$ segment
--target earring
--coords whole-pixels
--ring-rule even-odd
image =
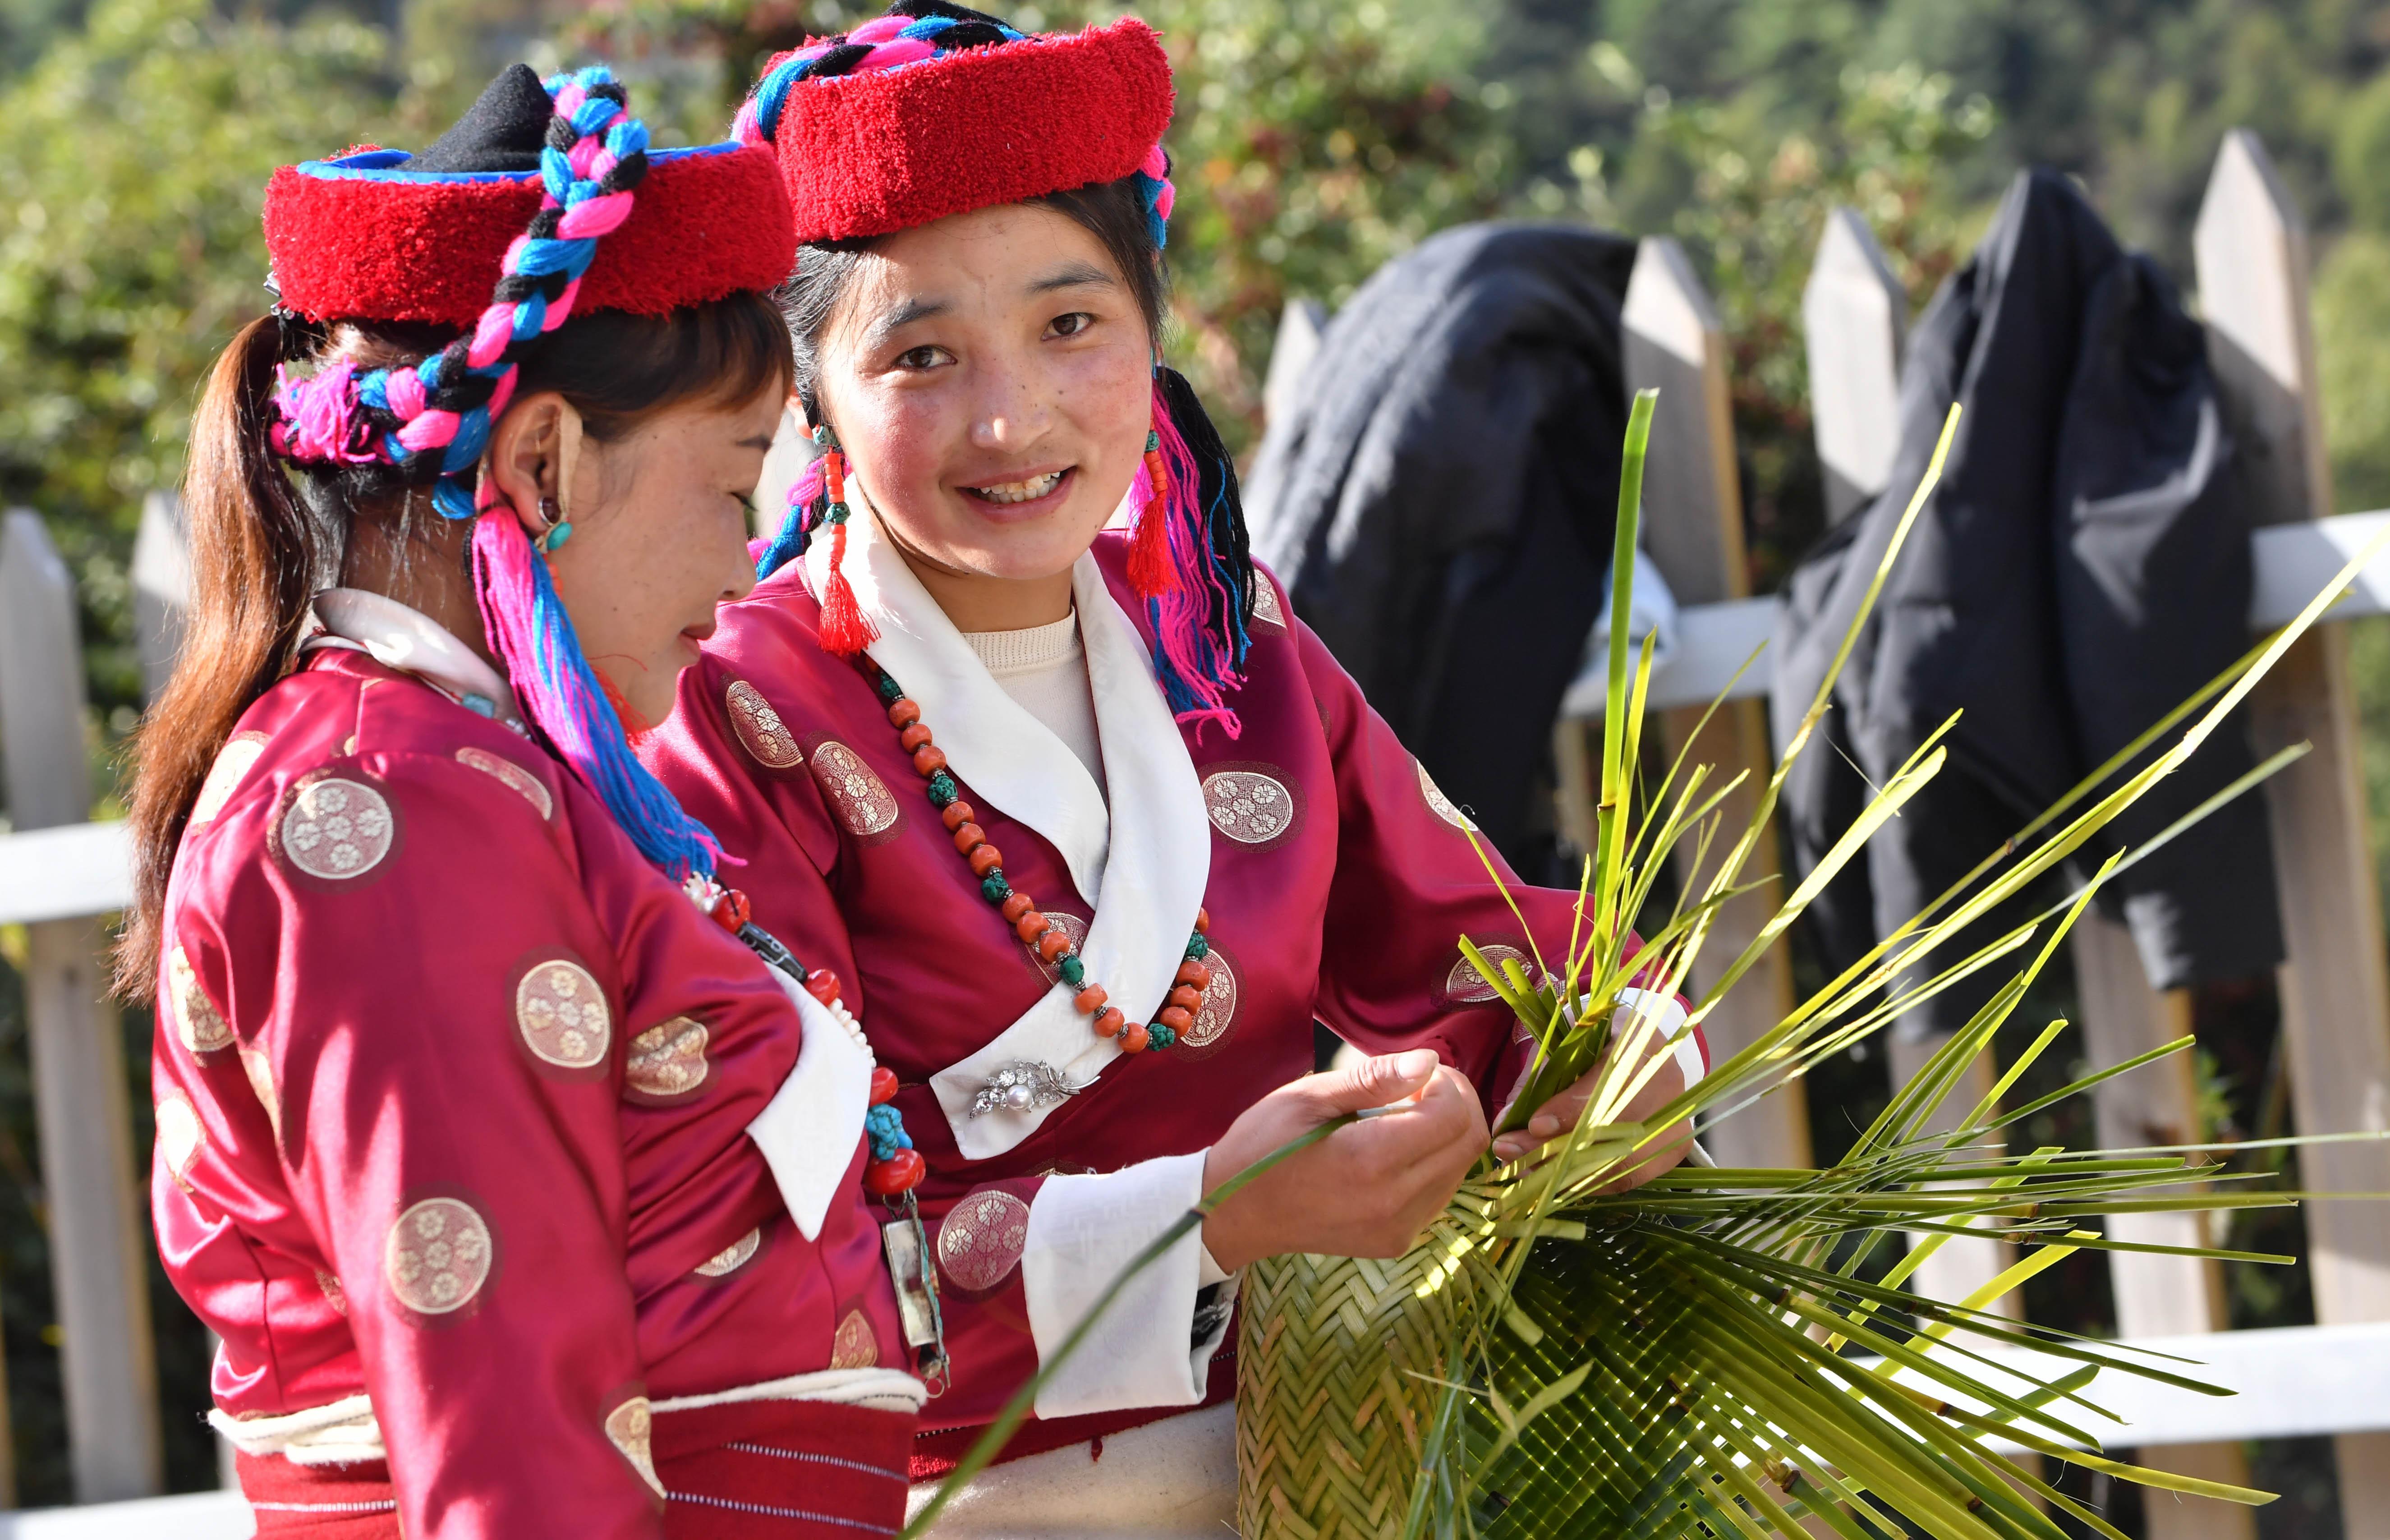
[[[825,518],[831,530],[831,553],[822,602],[823,610],[819,634],[821,645],[835,655],[851,658],[859,654],[879,639],[877,630],[862,610],[844,569],[850,510],[843,495],[847,462],[834,432],[826,422],[814,429],[813,441],[822,450],[821,462],[827,502]]]
[[[535,547],[544,554],[549,554],[565,544],[572,533],[572,525],[564,519],[558,500],[552,497],[542,497],[538,505],[538,512],[546,525],[534,544]]]

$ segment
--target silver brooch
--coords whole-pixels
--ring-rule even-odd
[[[998,1110],[1018,1113],[1055,1105],[1078,1092],[1082,1087],[1073,1084],[1058,1070],[1042,1062],[1025,1060],[1010,1062],[996,1069],[972,1099],[970,1110],[974,1119]]]

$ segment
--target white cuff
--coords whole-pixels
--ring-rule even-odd
[[[1638,1008],[1647,1013],[1659,1038],[1675,1043],[1675,1056],[1683,1077],[1684,1087],[1689,1089],[1705,1077],[1706,1070],[1698,1038],[1687,1029],[1688,1012],[1680,1000],[1673,995],[1626,987],[1618,993],[1615,1003],[1623,1009],[1631,1011]]]
[[[1042,1362],[1052,1356],[1129,1262],[1201,1200],[1204,1153],[1199,1152],[1142,1161],[1104,1175],[1055,1175],[1045,1180],[1031,1206],[1022,1272],[1032,1334]],[[1210,1361],[1226,1333],[1225,1322],[1204,1343],[1189,1343],[1203,1256],[1199,1231],[1190,1231],[1124,1289],[1079,1348],[1039,1392],[1034,1408],[1039,1418],[1049,1418],[1137,1407],[1197,1405],[1205,1393]]]

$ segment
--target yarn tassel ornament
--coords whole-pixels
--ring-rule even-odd
[[[1234,465],[1187,379],[1165,367],[1156,375],[1150,451],[1142,479],[1152,482],[1152,500],[1140,513],[1129,560],[1130,582],[1146,603],[1158,677],[1177,722],[1197,725],[1216,722],[1233,740],[1241,726],[1226,696],[1242,684],[1254,581]],[[1167,581],[1151,579],[1156,566],[1167,568]]]
[[[822,457],[825,486],[829,502],[828,515],[831,529],[831,553],[821,601],[820,640],[823,647],[835,655],[851,659],[861,654],[879,639],[879,634],[864,612],[843,569],[847,547],[848,507],[843,497],[844,465],[842,453],[833,445]]]
[[[750,541],[749,553],[755,565],[757,579],[760,583],[805,553],[813,532],[826,513],[824,492],[824,467],[829,456],[823,455],[809,462],[790,489],[784,516],[776,534]]]
[[[1130,492],[1136,520],[1126,571],[1133,588],[1142,599],[1152,601],[1179,586],[1171,551],[1168,496],[1171,482],[1158,429],[1149,430],[1143,463]],[[1162,420],[1160,404],[1157,400],[1156,421]]]

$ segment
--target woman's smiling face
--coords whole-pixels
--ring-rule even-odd
[[[1135,294],[1099,238],[1066,215],[1038,205],[1009,205],[960,214],[883,238],[861,260],[825,337],[818,394],[867,506],[943,602],[954,587],[983,588],[988,579],[1041,585],[1062,578],[1120,506],[1141,462],[1152,414],[1150,339]]]

